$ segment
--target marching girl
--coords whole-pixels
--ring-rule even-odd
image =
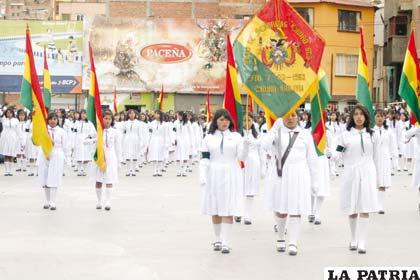
[[[169,115],[169,120],[167,123],[168,127],[168,131],[170,139],[170,143],[169,152],[168,164],[170,164],[176,161],[176,152],[175,154],[176,148],[176,131],[174,117],[172,114],[170,117]],[[176,117],[177,119],[177,114]]]
[[[86,140],[93,137],[96,133],[95,128],[92,123],[87,120],[86,111],[82,110],[80,114],[79,122],[76,124],[75,129],[76,134],[74,148],[74,156],[78,166],[78,171],[77,176],[86,176],[87,167],[90,161],[92,161],[93,154],[92,145]]]
[[[326,127],[329,132],[330,136],[334,139],[335,143],[339,138],[341,134],[342,130],[342,126],[340,126],[340,124],[338,120],[340,119],[339,116],[338,112],[332,112],[330,116],[330,120],[326,123]],[[331,174],[334,176],[339,176],[337,169],[338,164],[337,159],[336,157],[330,157],[329,163],[330,167]]]
[[[103,122],[104,126],[103,135],[103,147],[105,155],[106,171],[102,172],[96,164],[96,188],[97,202],[96,209],[101,210],[103,205],[102,194],[105,193],[105,210],[110,212],[111,208],[111,191],[113,187],[118,181],[118,164],[122,161],[121,146],[121,139],[120,134],[116,128],[112,127],[113,119],[113,113],[109,110],[105,110],[103,113]],[[106,185],[103,191],[103,185]]]
[[[297,244],[301,226],[301,215],[309,216],[311,212],[311,194],[316,195],[318,188],[318,162],[313,139],[309,131],[301,128],[298,124],[298,117],[296,112],[292,112],[288,117],[283,119],[283,125],[274,126],[264,141],[268,148],[274,144],[276,159],[277,178],[275,179],[271,194],[271,198],[268,202],[267,206],[271,211],[275,212],[277,222],[278,238],[276,244],[278,252],[286,252],[285,230],[287,218],[289,218],[288,223],[288,235],[289,239],[288,252],[292,256],[298,254],[298,248]]]
[[[150,136],[148,146],[148,161],[153,162],[154,164],[154,171],[153,175],[154,177],[158,176],[162,176],[163,163],[165,154],[165,150],[169,148],[170,144],[170,137],[166,128],[165,128],[163,123],[162,112],[157,110],[154,115],[154,120],[148,125],[149,129]]]
[[[170,143],[168,147],[164,152],[164,156],[162,172],[166,172],[167,167],[168,169],[170,153],[170,149],[172,145],[172,139],[170,133],[171,133],[172,125],[169,121],[169,114],[165,113],[162,113],[163,123],[164,130],[166,131],[165,134],[168,135],[168,142]]]
[[[16,155],[17,161],[17,167],[16,171],[19,172],[26,172],[26,164],[25,160],[26,148],[26,143],[28,131],[27,130],[27,116],[26,112],[22,109],[19,109],[17,113],[18,120],[19,122],[18,126],[19,148],[17,156]]]
[[[70,152],[70,157],[71,165],[74,169],[74,173],[78,171],[75,160],[75,155],[74,151],[76,135],[77,125],[79,122],[80,115],[76,110],[73,114],[72,119],[68,121],[70,129],[68,133],[68,144]]]
[[[142,141],[140,133],[140,126],[139,122],[136,118],[136,112],[132,109],[127,111],[128,119],[124,124],[124,160],[126,161],[128,170],[126,176],[136,176],[135,172],[137,160],[139,155],[139,147],[142,145],[141,142]]]
[[[58,117],[56,113],[50,113],[48,116],[48,132],[53,143],[53,148],[48,160],[41,150],[39,154],[39,167],[38,172],[41,185],[44,189],[45,197],[44,209],[56,210],[56,201],[57,189],[62,185],[62,181],[64,169],[65,157],[65,150],[67,138],[67,135],[63,129],[58,126]]]
[[[261,168],[260,151],[261,143],[258,137],[258,133],[253,122],[252,114],[250,112],[249,115],[244,117],[244,129],[242,135],[244,139],[248,139],[249,143],[248,153],[244,160],[244,167],[243,171],[244,177],[244,195],[245,199],[243,216],[245,225],[252,225],[252,218],[251,220],[252,213],[252,208],[254,200],[254,197],[258,195],[261,176]]]
[[[407,112],[405,112],[401,114],[402,128],[401,138],[403,150],[404,166],[403,170],[408,172],[409,175],[412,175],[412,170],[413,158],[415,158],[415,150],[417,146],[417,139],[415,138],[410,138],[407,142],[407,136],[406,138],[407,131],[411,129],[412,127],[411,123],[409,119],[409,116]]]
[[[397,139],[399,139],[399,135],[400,133],[398,116],[397,116],[395,111],[393,110],[389,110],[387,117],[386,123],[390,131],[393,138],[394,145],[396,146],[395,149],[397,149],[397,154],[394,155],[391,160],[392,162],[392,166],[393,170],[401,171],[400,170],[399,160],[398,153],[398,149],[399,145],[398,144]],[[393,173],[390,174],[393,175]]]
[[[202,128],[198,120],[196,115],[192,115],[190,122],[191,122],[192,134],[192,164],[198,162],[199,156],[199,151],[201,147],[201,143],[203,138],[202,133]]]
[[[191,153],[193,137],[193,133],[192,128],[187,116],[187,112],[178,112],[178,119],[175,124],[174,127],[176,135],[175,138],[175,147],[176,159],[179,164],[179,170],[177,174],[178,177],[182,176],[185,177],[187,176],[187,167],[189,158]]]
[[[5,172],[4,176],[13,176],[12,172],[13,168],[13,162],[14,158],[18,154],[20,149],[19,134],[18,130],[19,122],[14,116],[14,112],[11,108],[7,108],[0,119],[2,123],[3,129],[2,133],[0,135],[0,152],[4,157]]]
[[[33,144],[32,137],[33,127],[32,120],[32,116],[33,115],[29,114],[27,123],[26,124],[27,137],[26,138],[26,153],[25,155],[28,161],[29,167],[29,171],[28,176],[35,176],[36,168],[35,163],[36,165],[36,160],[38,157],[39,148]]]
[[[140,133],[142,141],[138,144],[142,143],[139,145],[138,158],[138,168],[142,168],[146,161],[146,157],[147,145],[149,137],[149,133],[148,128],[146,115],[144,113],[140,113],[139,115],[139,119]]]
[[[343,153],[344,169],[341,190],[341,206],[344,212],[349,215],[349,220],[351,235],[351,239],[349,249],[352,251],[358,250],[359,254],[366,254],[366,243],[370,213],[377,213],[379,210],[377,187],[377,176],[374,158],[376,150],[375,146],[378,142],[377,134],[370,127],[371,122],[368,110],[364,107],[360,105],[356,105],[350,113],[350,119],[346,131],[343,132],[337,147],[337,151]]]
[[[378,198],[379,208],[380,206],[379,214],[384,214],[384,203],[386,187],[387,188],[391,187],[391,176],[392,168],[391,159],[396,157],[397,152],[396,147],[392,133],[393,133],[385,122],[385,112],[382,110],[377,110],[375,113],[375,124],[374,130],[376,134],[377,140],[376,151],[374,155],[374,158],[376,166],[377,176]]]
[[[202,210],[203,214],[212,216],[212,222],[216,240],[213,244],[213,251],[220,251],[224,254],[230,253],[230,240],[233,221],[233,216],[242,216],[243,204],[243,176],[239,161],[244,159],[248,152],[248,138],[244,141],[239,133],[233,132],[234,125],[231,117],[228,111],[224,109],[219,109],[215,113],[208,133],[203,141],[202,148],[202,158],[200,162],[200,184],[203,189],[203,205]]]

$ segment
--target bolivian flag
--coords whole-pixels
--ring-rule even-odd
[[[96,129],[97,135],[97,145],[96,150],[94,155],[94,159],[96,163],[102,172],[106,172],[106,165],[104,152],[103,145],[103,127],[104,129],[103,121],[101,104],[100,100],[100,96],[96,74],[92,49],[89,43],[90,69],[90,87],[88,99],[87,112],[87,119],[92,122]]]
[[[325,73],[321,68],[318,74],[319,88],[317,92],[311,95],[311,126],[312,134],[318,155],[323,155],[327,146],[327,139],[325,123],[325,112],[327,105],[331,98],[327,78]]]
[[[51,83],[51,79],[48,67],[46,51],[45,45],[44,47],[44,60],[43,79],[43,98],[45,106],[48,109],[46,110],[50,110],[51,108],[51,98],[52,92]]]
[[[207,123],[209,123],[211,118],[211,112],[210,95],[210,90],[207,91],[206,102],[206,117]]]
[[[30,36],[29,28],[26,29],[26,46],[24,64],[24,72],[21,87],[20,101],[22,105],[32,112],[32,119],[33,127],[32,140],[35,146],[41,146],[41,147],[46,158],[48,159],[53,147],[53,144],[47,128],[47,113],[44,104],[41,90],[35,66]]]
[[[234,46],[235,57],[244,87],[251,95],[255,102],[271,115],[275,117],[283,117],[298,108],[310,94],[316,92],[318,80],[317,75],[325,44],[323,40],[303,18],[294,10],[286,0],[271,0],[251,19],[238,36]]]
[[[158,107],[159,111],[162,111],[163,109],[164,92],[163,84],[162,86],[161,91],[158,98]]]
[[[224,99],[223,106],[231,115],[232,119],[234,123],[234,127],[235,131],[241,131],[243,127],[243,116],[240,91],[238,85],[237,75],[237,71],[231,43],[229,35],[227,35],[227,42],[226,46],[227,50],[227,56],[226,79],[226,83]]]
[[[374,118],[374,111],[371,99],[370,84],[369,73],[368,62],[365,50],[364,43],[364,39],[363,30],[364,29],[360,28],[360,45],[358,61],[358,69],[357,82],[356,97],[357,101],[367,108],[369,110],[371,121],[371,125],[373,126],[375,121]]]
[[[404,62],[403,67],[400,83],[399,91],[399,95],[404,99],[418,122],[420,121],[420,110],[419,106],[420,94],[420,70],[416,48],[414,33],[414,31],[411,31]]]

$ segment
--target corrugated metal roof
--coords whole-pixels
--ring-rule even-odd
[[[375,5],[369,0],[289,0],[290,3],[329,3],[343,5],[353,6],[370,7],[374,7]]]

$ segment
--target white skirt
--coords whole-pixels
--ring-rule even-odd
[[[202,213],[206,215],[231,216],[242,216],[243,206],[243,178],[242,171],[238,162],[224,163],[210,161],[207,173],[207,184],[203,190]]]
[[[16,157],[16,155],[20,153],[20,142],[18,137],[14,131],[8,130],[3,130],[0,137],[0,154],[11,157]]]
[[[176,160],[179,161],[187,161],[192,153],[191,150],[191,144],[189,140],[183,140],[185,139],[181,140],[182,141],[177,140],[177,145],[175,146]]]
[[[270,200],[266,205],[271,206],[269,210],[283,214],[296,215],[310,215],[311,211],[311,183],[309,169],[306,163],[304,164],[299,163],[297,164],[288,164],[287,161],[283,168],[283,173],[282,177],[272,177],[275,178],[272,191]],[[274,170],[276,173],[276,167],[274,164]]]
[[[165,152],[164,139],[165,138],[161,137],[152,136],[148,148],[148,161],[162,161],[164,160]]]
[[[328,158],[324,155],[319,157],[318,158],[318,168],[320,173],[318,179],[317,177],[318,184],[319,182],[317,196],[322,197],[326,197],[330,195],[330,173],[329,162]]]
[[[50,156],[50,160],[46,159],[42,151],[39,153],[38,168],[39,179],[42,187],[46,186],[52,188],[57,188],[62,185],[62,181],[64,170],[64,166],[65,160],[64,151],[61,149],[56,149],[54,148]]]
[[[414,137],[406,144],[404,142],[403,147],[403,157],[406,158],[411,158],[411,159],[415,158],[416,154],[417,143],[417,139],[418,138]]]
[[[94,145],[84,143],[87,137],[87,135],[81,134],[77,134],[77,135],[75,139],[74,153],[74,157],[76,161],[92,161],[93,157],[93,153],[92,146]]]
[[[348,164],[344,166],[343,180],[341,188],[341,207],[344,212],[349,215],[363,213],[375,213],[379,211],[378,196],[377,197],[376,169],[372,159],[366,159],[365,162],[352,166]]]
[[[34,145],[31,137],[28,137],[26,143],[26,158],[31,159],[36,159],[38,156],[38,147]]]
[[[137,135],[133,134],[125,134],[124,141],[123,149],[124,159],[127,160],[137,160],[139,156],[139,139]]]
[[[112,150],[105,150],[106,171],[104,172],[103,173],[95,163],[95,168],[96,182],[99,182],[105,184],[113,184],[118,183],[118,160],[115,152],[112,148]]]
[[[380,156],[379,160],[376,160],[377,181],[377,187],[387,187],[385,188],[391,187],[391,183],[392,163],[390,157],[384,156]]]
[[[247,158],[244,164],[245,164],[244,173],[244,196],[254,196],[258,195],[261,175],[261,170],[260,159],[258,153],[249,153]]]

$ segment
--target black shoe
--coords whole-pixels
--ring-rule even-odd
[[[47,209],[46,210],[50,208],[50,205],[47,205],[47,204],[43,206],[43,209]]]
[[[286,241],[284,240],[277,240],[276,244],[276,248],[278,252],[285,252],[286,250]]]
[[[52,211],[55,211],[56,210],[56,206],[52,206],[54,207],[50,207],[51,212]]]
[[[16,172],[21,172],[23,170],[19,169],[16,169]]]
[[[253,223],[249,220],[245,220],[244,223],[246,225],[250,225]]]
[[[352,251],[356,251],[357,249],[357,245],[352,245],[350,242],[349,246],[349,250]]]
[[[358,253],[361,254],[366,254],[366,250],[364,249],[358,249]]]
[[[378,213],[378,214],[382,214],[382,215],[386,213],[382,210],[381,209]]]
[[[102,206],[101,205],[97,205],[96,208],[97,210],[101,210],[102,208]]]
[[[315,220],[314,225],[321,225],[321,220]]]
[[[278,230],[277,225],[274,225],[274,232],[276,232],[277,234]],[[420,208],[420,205],[419,206]]]
[[[216,242],[212,244],[213,246],[213,250],[216,251],[221,251],[222,249],[222,244],[219,240],[218,242]]]
[[[31,177],[34,176],[34,173],[30,173],[30,174],[27,175]]]
[[[235,222],[240,223],[241,221],[241,217],[237,217],[235,216],[234,218]]]
[[[309,215],[308,218],[309,223],[313,223],[315,220],[315,216],[313,215]]]
[[[230,248],[229,247],[224,245],[223,247],[222,245],[221,253],[224,254],[229,254],[230,252]]]
[[[110,211],[111,209],[111,207],[109,206],[105,206],[105,208],[103,208],[107,211]]]
[[[296,250],[298,249],[296,245],[292,244],[289,244],[288,248],[289,254],[290,256],[294,256],[297,255],[298,251]]]

